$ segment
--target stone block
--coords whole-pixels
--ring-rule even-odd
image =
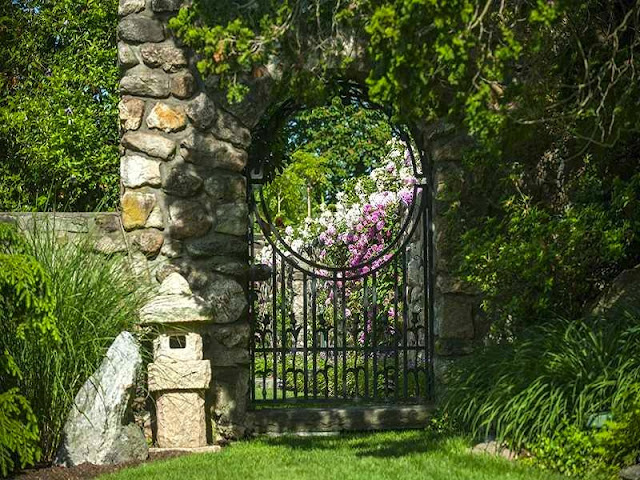
[[[150,156],[159,158],[166,160],[172,156],[175,150],[175,142],[158,134],[143,132],[127,132],[122,139],[122,143],[126,148],[144,153]]]
[[[203,180],[194,173],[192,165],[184,164],[179,164],[175,166],[166,165],[161,169],[163,190],[168,194],[180,197],[189,197],[194,195],[199,191],[203,184]]]
[[[162,208],[158,203],[151,212],[145,224],[145,227],[150,228],[156,228],[162,230],[164,229],[164,220]]]
[[[246,177],[243,175],[231,175],[216,173],[205,179],[204,186],[206,192],[212,199],[218,203],[225,203],[246,201]]]
[[[219,233],[240,236],[248,235],[248,220],[249,216],[247,203],[243,202],[237,202],[237,203],[217,205],[215,212],[217,220],[215,231]]]
[[[207,442],[206,437],[205,402],[203,392],[164,392],[159,394],[156,400],[157,430],[157,443],[159,448],[171,448],[175,447],[194,448],[206,446]]]
[[[104,213],[100,214],[97,214],[94,220],[95,225],[101,232],[112,233],[121,231],[121,221],[119,215],[115,213]]]
[[[212,322],[212,314],[210,304],[200,297],[194,296],[166,295],[162,295],[154,298],[140,309],[140,319],[143,324],[164,324],[187,323]]]
[[[153,348],[154,362],[179,361],[191,361],[202,360],[203,356],[203,344],[201,335],[193,332],[182,332],[175,330],[176,331],[162,333],[155,338],[153,342]]]
[[[200,93],[197,97],[190,101],[186,108],[186,112],[189,118],[195,127],[201,130],[206,130],[211,125],[215,118],[216,114],[216,110],[214,102],[208,98],[208,96],[204,93]]]
[[[183,0],[152,0],[152,10],[155,12],[171,12],[179,10],[183,3]]]
[[[136,248],[148,258],[156,257],[160,251],[164,241],[164,236],[160,231],[153,229],[149,229],[145,230],[137,231],[131,235],[132,243]]]
[[[95,243],[93,248],[99,253],[107,255],[111,255],[115,253],[123,252],[127,252],[127,246],[124,240],[121,236],[116,236],[112,237],[108,236],[98,238]]]
[[[130,95],[146,97],[159,98],[169,97],[171,90],[169,76],[161,72],[150,72],[140,71],[132,72],[138,68],[127,72],[127,75],[121,79],[120,86],[121,93]]]
[[[211,363],[207,360],[176,360],[174,361],[165,361],[150,363],[148,367],[148,387],[150,392],[154,392],[172,390],[203,390],[208,388],[211,380]]]
[[[194,94],[195,88],[195,79],[192,74],[188,72],[184,72],[176,75],[171,79],[171,91],[172,95],[180,99],[186,99],[190,97]]]
[[[161,182],[159,163],[158,161],[149,159],[138,155],[128,155],[121,158],[121,165],[120,171],[122,184],[127,188],[135,188],[143,186],[160,186]]]
[[[235,322],[246,312],[248,305],[245,293],[243,287],[236,280],[217,274],[211,274],[207,283],[206,288],[203,293],[203,297],[210,307],[213,322],[220,324]]]
[[[120,0],[118,8],[118,16],[124,16],[128,15],[132,13],[137,13],[145,9],[145,0]]]
[[[244,169],[247,163],[248,155],[244,150],[239,149],[228,143],[217,139],[216,137],[210,134],[203,134],[196,132],[192,132],[182,141],[182,145],[186,150],[185,160],[190,162],[215,168],[233,171],[240,172]]]
[[[473,320],[473,308],[474,298],[466,295],[460,295],[446,294],[441,296],[441,303],[439,306],[439,329],[438,334],[441,339],[473,339],[475,331]]]
[[[123,227],[127,230],[144,227],[156,203],[155,195],[153,193],[133,192],[126,192],[121,199]]]
[[[248,257],[248,246],[247,241],[234,236],[212,233],[204,237],[191,240],[186,244],[187,252],[194,257],[207,257],[215,255],[226,255],[244,258]]]
[[[211,389],[213,396],[213,415],[217,420],[217,427],[222,427],[228,431],[225,427],[244,424],[246,415],[249,383],[249,372],[247,368],[243,367],[221,367],[215,369],[216,373],[211,383]]]
[[[161,295],[193,295],[189,284],[185,278],[177,271],[171,271],[161,280],[161,284],[158,293]],[[177,266],[171,265],[173,267],[177,268]]]
[[[171,221],[171,233],[174,238],[182,239],[201,236],[207,233],[211,228],[213,221],[210,215],[204,206],[198,202],[185,200],[175,200],[169,207],[169,213]]]
[[[129,97],[127,98],[123,98],[119,103],[119,116],[121,129],[125,131],[130,130],[137,130],[141,125],[145,107],[145,101],[138,99]]]
[[[216,136],[222,140],[228,141],[242,148],[247,148],[251,142],[251,135],[248,129],[241,125],[239,121],[232,115],[223,110],[219,110],[214,125],[213,131]]]
[[[227,348],[244,348],[248,350],[250,331],[249,323],[243,322],[238,324],[228,325],[216,325],[211,327],[211,335],[217,342]]]
[[[147,42],[154,43],[160,42],[165,39],[164,28],[161,22],[150,18],[139,15],[130,15],[119,21],[118,29],[118,35],[121,40],[133,43],[143,43]]]
[[[187,66],[187,60],[183,50],[173,45],[161,44],[144,44],[140,49],[141,57],[145,64],[151,67],[161,67],[165,72],[172,73],[177,71]]]
[[[123,42],[118,42],[117,51],[118,49],[118,62],[120,66],[126,68],[130,68],[140,63],[134,51],[133,47]]]
[[[186,126],[186,115],[183,107],[179,106],[173,106],[163,103],[156,103],[146,120],[147,126],[151,129],[158,129],[168,133],[183,130]]]

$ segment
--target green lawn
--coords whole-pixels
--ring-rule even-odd
[[[556,480],[565,478],[492,456],[471,454],[467,443],[459,438],[438,439],[434,435],[424,431],[405,431],[323,437],[287,437],[263,438],[235,443],[218,453],[190,455],[143,465],[99,478],[106,480],[142,480],[146,479],[191,480],[201,479],[240,480],[271,480],[324,479],[348,480],[395,479],[454,480]]]

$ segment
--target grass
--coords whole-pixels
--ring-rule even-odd
[[[147,296],[148,287],[137,278],[123,256],[107,256],[94,252],[91,238],[60,240],[55,225],[37,225],[33,232],[26,236],[26,252],[37,260],[50,279],[55,303],[54,313],[55,323],[61,337],[59,342],[33,342],[19,339],[7,329],[0,329],[0,351],[8,350],[23,374],[17,383],[20,393],[27,398],[38,420],[42,459],[47,461],[52,459],[60,442],[64,423],[75,396],[83,384],[99,366],[108,347],[120,332],[133,327],[137,317],[137,312]],[[3,316],[0,311],[0,325]]]
[[[182,480],[216,479],[233,480],[307,479],[384,480],[422,479],[429,480],[558,480],[564,477],[488,455],[470,453],[468,443],[460,437],[443,438],[426,431],[402,431],[322,437],[263,437],[255,440],[238,442],[226,448],[220,453],[191,455],[147,464],[101,477],[102,480],[143,480],[147,479]]]

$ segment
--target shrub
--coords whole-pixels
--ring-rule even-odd
[[[640,325],[638,312],[626,312],[607,318],[592,318],[576,321],[556,320],[543,327],[533,327],[514,342],[490,345],[468,360],[460,363],[450,371],[447,405],[450,412],[475,434],[494,434],[515,446],[524,446],[541,438],[551,438],[564,424],[583,428],[591,415],[607,412],[628,412],[632,407],[632,395],[640,375]]]
[[[116,335],[134,325],[138,310],[145,298],[145,290],[122,257],[109,257],[93,252],[90,239],[60,242],[54,225],[49,228],[36,228],[34,234],[28,237],[24,249],[35,258],[51,281],[51,292],[55,302],[54,314],[60,338],[59,344],[53,345],[20,338],[0,330],[0,350],[8,349],[23,374],[17,381],[18,387],[31,406],[38,420],[42,453],[45,460],[50,460],[58,447],[67,413],[78,390],[99,365],[106,350]]]
[[[0,117],[0,210],[42,210],[60,205],[69,210],[92,211],[98,206],[115,207],[119,195],[118,154],[118,76],[116,39],[118,1],[101,2],[82,0],[0,0]]]
[[[53,314],[55,303],[48,276],[40,264],[31,256],[24,254],[25,245],[15,229],[5,224],[0,224],[0,321],[2,325],[2,335],[13,342],[34,342],[43,345],[55,345],[59,337]],[[23,467],[28,464],[32,464],[40,458],[38,427],[37,420],[28,401],[17,386],[24,377],[22,372],[4,342],[0,344],[0,439],[0,475],[5,476],[15,467],[16,461]]]

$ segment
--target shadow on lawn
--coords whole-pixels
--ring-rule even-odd
[[[431,454],[443,451],[446,438],[429,432],[421,431],[406,431],[401,433],[393,432],[379,434],[371,433],[345,434],[334,436],[321,437],[317,436],[306,437],[288,436],[265,438],[261,440],[265,445],[290,448],[297,450],[333,450],[338,449],[349,450],[357,457],[395,458],[415,454]]]

